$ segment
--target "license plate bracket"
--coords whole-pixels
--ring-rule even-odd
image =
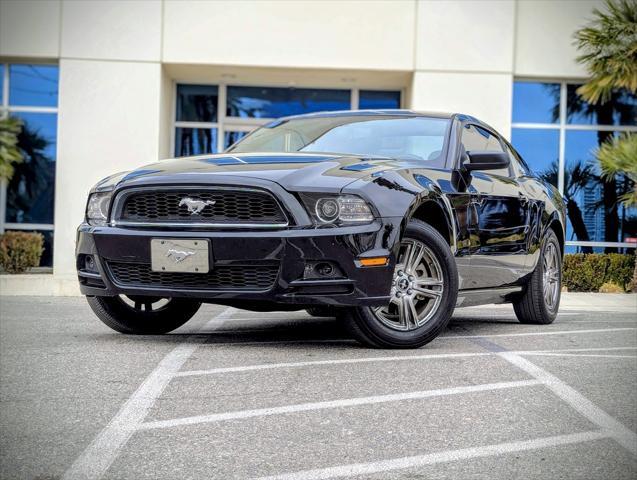
[[[159,239],[151,239],[151,270],[157,272],[199,273],[204,274],[209,272],[211,267],[210,254],[210,242],[205,239],[174,239],[163,238]]]

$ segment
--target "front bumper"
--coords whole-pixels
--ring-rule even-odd
[[[247,301],[263,304],[354,306],[380,306],[388,303],[402,218],[379,218],[370,224],[344,227],[322,228],[295,227],[273,231],[192,231],[156,230],[109,227],[94,227],[84,223],[78,228],[76,254],[80,289],[84,295],[95,296],[134,295],[195,298],[206,302],[241,305]],[[189,281],[168,287],[136,281],[130,277],[123,281],[114,274],[111,264],[131,264],[148,269],[150,264],[150,240],[154,238],[206,239],[210,242],[212,263],[211,276],[217,271],[259,265],[275,266],[274,281],[266,288],[239,288],[217,285],[213,288],[196,285],[197,277],[189,277]],[[318,261],[327,261],[341,269],[338,278],[323,279],[307,278],[305,266]],[[390,261],[385,267],[361,267],[357,259],[387,255]],[[92,270],[86,268],[85,255],[93,256],[95,265]]]

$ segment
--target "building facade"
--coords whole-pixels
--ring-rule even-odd
[[[579,101],[575,91],[587,74],[577,62],[572,33],[590,19],[594,8],[604,8],[601,1],[523,0],[430,1],[426,0],[352,1],[176,1],[170,0],[118,1],[0,0],[0,115],[21,117],[25,125],[20,141],[26,159],[10,182],[0,187],[0,230],[33,230],[45,233],[46,245],[43,266],[53,266],[54,280],[74,284],[74,230],[83,218],[87,190],[102,177],[164,158],[222,150],[267,120],[294,113],[351,108],[405,108],[434,111],[458,111],[477,116],[508,136],[531,166],[564,192],[569,207],[568,244],[570,251],[632,248],[631,237],[636,237],[637,214],[616,204],[610,205],[591,152],[602,140],[625,131],[637,131],[637,99],[622,93],[607,108],[596,108]],[[627,186],[621,178],[614,187],[618,195]]]

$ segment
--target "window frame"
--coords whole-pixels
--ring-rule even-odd
[[[9,103],[9,66],[18,64],[29,65],[44,65],[59,66],[59,64],[54,62],[24,60],[22,61],[4,61],[0,62],[3,66],[3,72],[2,93],[0,99],[0,118],[4,119],[14,113],[52,113],[58,115],[56,122],[59,118],[59,98],[57,107],[11,106]],[[26,223],[6,222],[6,207],[8,182],[2,180],[0,183],[0,233],[4,233],[6,230],[29,231],[37,230],[48,231],[54,231],[55,218],[52,223]],[[58,85],[58,95],[59,93],[59,83]],[[57,157],[56,159],[56,169],[57,167]]]
[[[226,131],[241,131],[250,132],[257,128],[277,119],[274,118],[264,118],[232,117],[227,115],[227,86],[246,87],[289,88],[289,85],[263,83],[259,84],[236,82],[221,82],[207,84],[201,81],[187,81],[173,80],[173,89],[170,143],[171,158],[175,157],[176,133],[177,128],[217,128],[217,152],[222,153],[225,149],[224,144]],[[218,87],[217,108],[218,113],[216,122],[197,122],[177,121],[177,105],[178,85],[212,85]],[[400,92],[400,103],[399,108],[403,108],[405,97],[405,88],[377,88],[334,86],[324,86],[318,87],[302,85],[295,85],[295,88],[313,89],[322,90],[329,89],[346,90],[350,91],[350,110],[357,110],[359,106],[359,90],[372,91],[393,91]]]
[[[558,170],[558,191],[563,195],[564,191],[566,159],[566,131],[598,131],[621,132],[632,132],[637,133],[637,125],[609,125],[587,124],[567,124],[567,91],[568,85],[580,85],[586,82],[586,79],[561,79],[538,77],[540,78],[514,77],[513,82],[547,83],[560,84],[559,120],[555,123],[511,122],[511,129],[546,129],[559,131]],[[606,247],[621,248],[637,248],[637,244],[625,242],[587,241],[565,240],[565,246],[605,248]],[[521,154],[520,159],[524,160]]]

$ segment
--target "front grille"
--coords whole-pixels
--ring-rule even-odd
[[[123,286],[155,288],[169,288],[177,290],[266,290],[273,287],[278,275],[279,266],[275,264],[261,265],[246,265],[216,266],[208,274],[164,272],[153,272],[149,264],[114,262],[108,262],[109,271],[115,283]]]
[[[124,202],[118,217],[119,221],[138,223],[177,223],[186,225],[190,223],[205,224],[245,224],[286,225],[287,220],[279,205],[272,195],[266,192],[255,190],[212,189],[154,189],[146,191],[142,190],[124,194]]]

